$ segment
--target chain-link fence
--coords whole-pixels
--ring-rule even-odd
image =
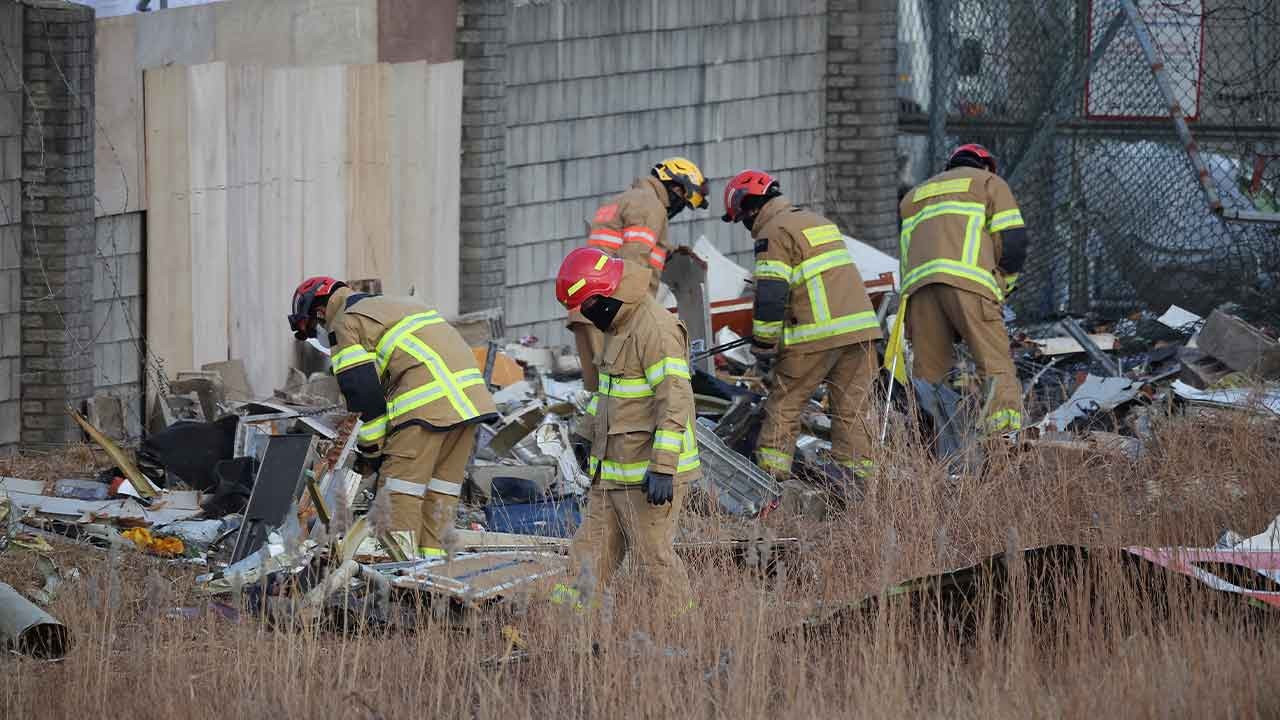
[[[1173,303],[1204,314],[1222,302],[1237,302],[1259,320],[1280,321],[1280,47],[1280,4],[1271,0],[904,0],[899,6],[902,181],[908,186],[941,169],[947,150],[958,142],[979,141],[995,151],[1021,205],[1034,244],[1013,305],[1023,319],[1034,320],[1069,311],[1113,318],[1139,310],[1160,312]],[[1190,135],[1180,135],[1170,107],[1177,103]]]

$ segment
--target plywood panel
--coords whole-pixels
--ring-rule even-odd
[[[271,193],[271,184],[264,179],[263,168],[268,164],[264,156],[263,128],[264,118],[264,70],[259,66],[239,66],[228,69],[228,214],[229,308],[230,356],[241,360],[246,369],[247,385],[256,389],[266,373],[261,368],[274,359],[266,357],[267,335],[284,333],[282,324],[271,323],[271,309],[278,307],[279,299],[264,294],[263,255],[271,251],[271,244],[263,241],[260,210],[263,196]],[[250,370],[256,364],[257,372]]]
[[[159,360],[170,375],[192,367],[191,266],[188,142],[188,68],[175,66],[146,71],[144,78],[144,101],[146,106],[147,244],[147,349]],[[153,398],[156,388],[148,388],[148,396]]]
[[[209,5],[166,11],[146,13],[136,16],[137,38],[136,51],[137,67],[145,69],[166,67],[172,65],[194,65],[214,61],[215,6]],[[247,3],[227,3],[237,5]]]
[[[433,65],[422,63],[392,65],[392,197],[393,232],[392,249],[393,272],[390,293],[412,295],[450,315],[458,311],[459,194],[460,152],[461,62]]]
[[[378,58],[379,62],[396,63],[423,61],[433,63],[448,62],[455,58],[456,21],[458,0],[378,0],[377,12]]]
[[[346,209],[347,177],[346,154],[347,128],[346,69],[340,66],[303,68],[299,71],[298,102],[302,123],[300,128],[302,171],[302,231],[303,251],[302,276],[324,275],[346,278]]]
[[[191,309],[193,318],[193,360],[189,370],[206,363],[228,360],[228,328],[227,161],[227,68],[222,62],[191,67],[188,110],[190,181],[191,294],[194,299]]]
[[[292,17],[297,0],[271,0],[267,2],[229,2],[208,6],[214,15],[215,39],[214,56],[217,60],[271,65],[289,65],[292,61]]]
[[[138,211],[145,208],[142,180],[144,175],[143,150],[142,73],[136,64],[136,19],[128,16],[98,21],[96,25],[96,46],[94,107],[95,127],[95,213],[98,217]]]
[[[348,158],[347,271],[349,278],[375,278],[390,279],[391,225],[391,162],[390,157],[391,69],[387,64],[348,67],[347,74],[348,94],[347,154]]]
[[[297,4],[292,23],[294,54],[293,62],[299,65],[372,63],[378,60],[378,20],[376,0],[308,0]],[[447,22],[451,27],[455,22]]]

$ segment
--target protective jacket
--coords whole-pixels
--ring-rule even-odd
[[[614,197],[599,207],[590,221],[589,245],[596,247],[613,256],[622,258],[629,266],[645,270],[650,294],[656,294],[661,274],[671,247],[668,237],[668,220],[667,211],[670,201],[667,189],[657,178],[645,176],[636,179],[628,190]]]
[[[781,341],[783,352],[815,352],[881,338],[880,326],[867,294],[863,280],[837,226],[816,213],[795,207],[784,197],[779,196],[767,201],[754,221],[756,298],[754,307],[753,337],[756,344],[767,345]]]
[[[1001,303],[1009,287],[1006,278],[1019,272],[1025,258],[1025,223],[1008,184],[1000,177],[983,169],[956,167],[933,177],[904,196],[900,205],[902,224],[900,236],[901,279],[903,294],[929,284],[940,283],[975,293]]]
[[[408,424],[421,424],[433,429],[446,429],[491,418],[497,411],[472,352],[459,333],[438,313],[412,301],[353,293],[349,288],[341,288],[330,295],[326,308],[327,325],[333,334],[331,365],[350,409],[361,413],[362,424],[358,439],[360,446],[379,446],[385,437]]]
[[[600,388],[587,411],[594,416],[591,433],[592,444],[589,467],[592,477],[617,487],[640,486],[647,471],[676,475],[677,483],[700,477],[700,464],[693,426],[695,411],[687,358],[688,348],[687,332],[682,323],[645,291],[643,274],[628,271],[614,297],[624,301],[608,334],[600,366]]]

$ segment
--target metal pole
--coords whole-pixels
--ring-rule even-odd
[[[1221,215],[1223,207],[1212,179],[1186,122],[1185,113],[1174,94],[1163,59],[1150,34],[1149,29],[1140,14],[1133,0],[1119,0],[1126,14],[1149,64],[1158,86],[1168,105],[1171,118],[1188,156],[1195,170],[1211,212]]]
[[[951,0],[932,0],[924,4],[928,7],[930,58],[930,89],[929,130],[927,152],[929,165],[928,174],[934,173],[942,169],[942,161],[945,155],[947,109],[949,104],[949,78],[947,74],[953,61],[950,45],[949,17]]]

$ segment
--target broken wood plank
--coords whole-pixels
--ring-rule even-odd
[[[91,424],[78,412],[69,406],[67,410],[70,415],[91,439],[104,450],[141,496],[147,498],[151,498],[157,495],[159,491],[146,476],[142,474],[133,461],[122,449]]]
[[[1052,357],[1062,355],[1084,353],[1087,351],[1076,339],[1069,337],[1035,338],[1030,341],[1037,346],[1041,355]],[[1116,336],[1107,332],[1099,334],[1091,334],[1087,336],[1100,350],[1109,351],[1114,349],[1116,342]]]

